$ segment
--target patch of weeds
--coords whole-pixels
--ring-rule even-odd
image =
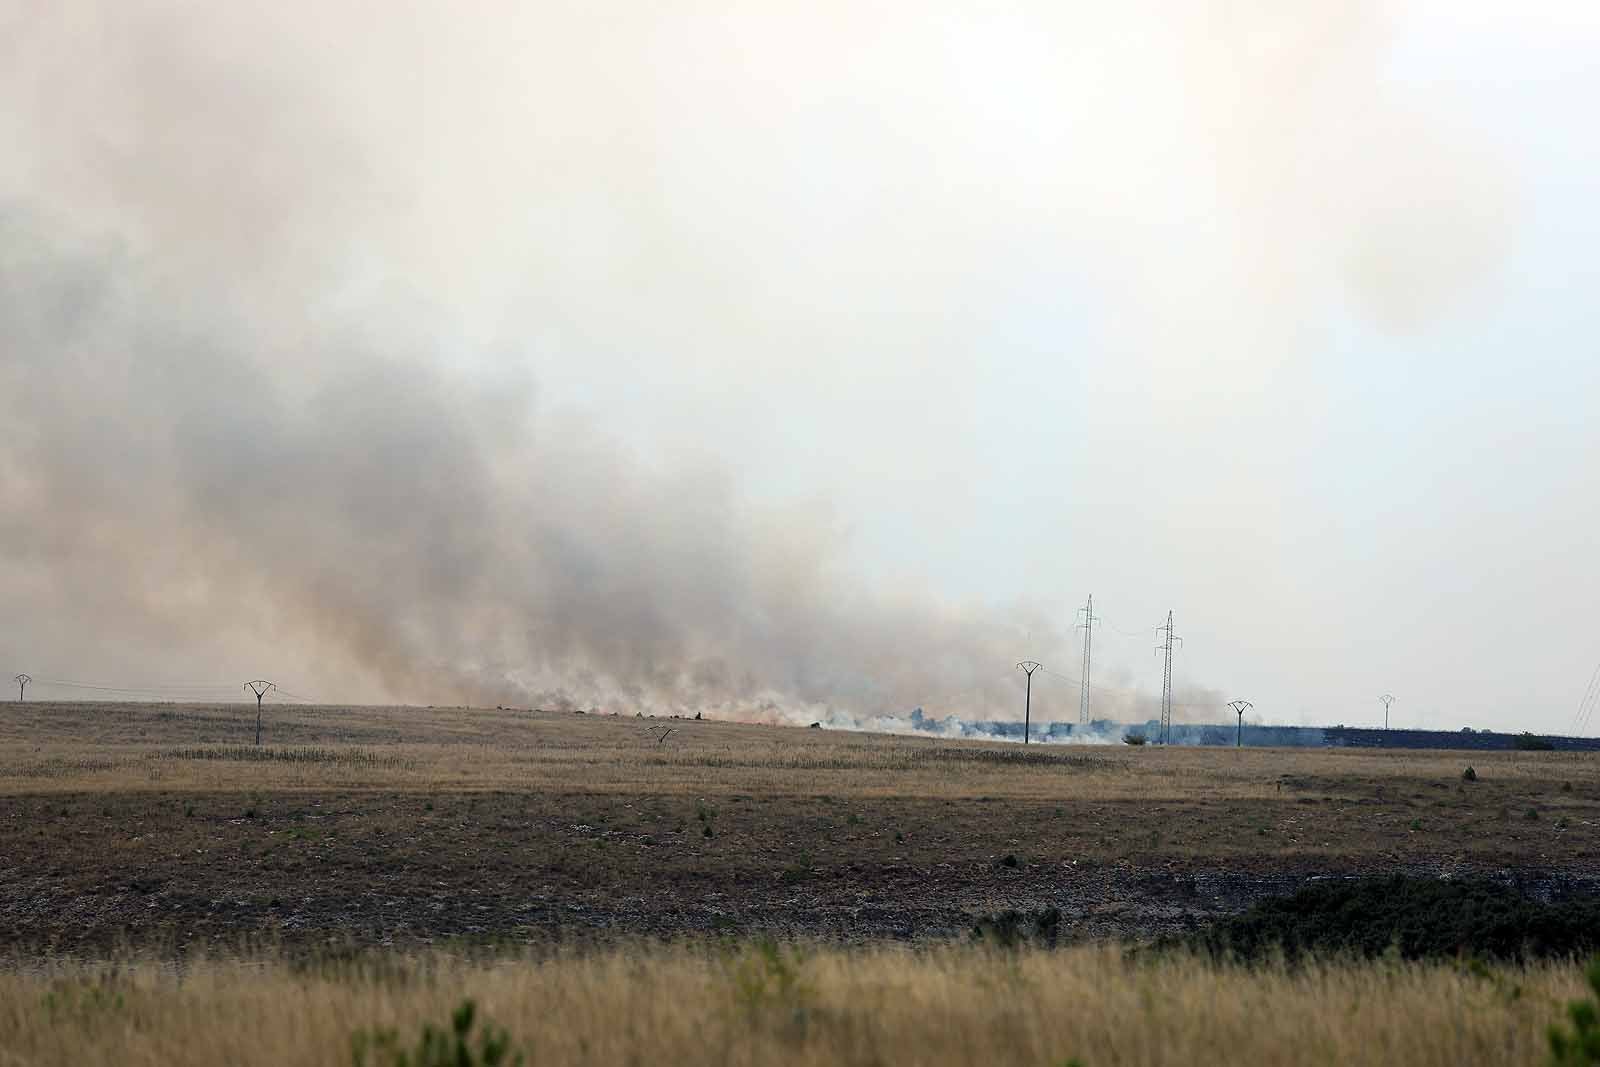
[[[353,1067],[422,1067],[517,1067],[524,1062],[522,1054],[512,1052],[509,1037],[505,1031],[486,1024],[473,1039],[471,1032],[476,1013],[475,1002],[467,998],[453,1011],[449,1029],[425,1023],[414,1048],[408,1051],[400,1045],[396,1031],[391,1028],[358,1031],[351,1037],[351,1051]]]
[[[863,825],[864,819],[857,813],[852,812],[847,817],[846,821],[848,825],[855,826]]]
[[[1420,819],[1413,819],[1408,828],[1413,832],[1422,830],[1422,824]]]
[[[1589,963],[1586,976],[1591,992],[1590,999],[1572,1001],[1566,1006],[1569,1025],[1552,1024],[1547,1031],[1551,1067],[1593,1067],[1600,1064],[1600,957]]]
[[[53,982],[42,998],[42,1006],[47,1017],[54,1022],[71,1022],[79,1024],[122,1012],[126,1005],[124,980],[111,973],[104,973],[95,978],[61,979]]]
[[[795,857],[794,862],[785,868],[781,875],[781,881],[785,884],[796,884],[804,881],[810,877],[814,858],[807,852],[802,851]]]
[[[1030,913],[1012,909],[978,918],[972,927],[971,936],[973,940],[1009,950],[1028,945],[1054,947],[1058,942],[1061,918],[1061,911],[1052,905],[1036,913]]]
[[[750,1021],[775,1027],[780,1037],[799,1042],[806,1037],[814,1012],[812,1004],[814,990],[802,973],[805,958],[797,949],[786,950],[770,939],[761,939],[730,960],[730,971],[735,1003],[739,1011]]]
[[[1537,807],[1529,807],[1526,811],[1524,817],[1525,821],[1537,821],[1541,818]]]

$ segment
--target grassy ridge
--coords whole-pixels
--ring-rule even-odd
[[[0,1044],[6,1062],[34,1064],[347,1064],[355,1034],[391,1029],[406,1039],[426,1022],[441,1023],[468,996],[532,1063],[603,1065],[695,1063],[738,1065],[959,1064],[1313,1064],[1507,1065],[1543,1063],[1546,1026],[1582,988],[1580,969],[1567,963],[1504,969],[1382,962],[1240,969],[1182,956],[1137,965],[1108,947],[1010,954],[967,948],[808,952],[759,946],[736,950],[653,949],[551,959],[473,962],[442,956],[375,955],[370,962],[308,967],[276,959],[190,964],[180,973],[151,963],[0,973]]]

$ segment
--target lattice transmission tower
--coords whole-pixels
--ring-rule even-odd
[[[1077,609],[1083,621],[1076,626],[1084,631],[1083,644],[1083,658],[1081,676],[1080,715],[1079,722],[1081,726],[1087,726],[1090,722],[1090,684],[1092,639],[1093,625],[1101,620],[1093,614],[1093,599],[1091,594],[1084,608]]]
[[[1166,623],[1156,628],[1156,634],[1163,637],[1163,641],[1155,650],[1164,652],[1163,688],[1161,709],[1160,744],[1170,744],[1171,715],[1172,709],[1172,658],[1175,645],[1181,647],[1182,639],[1174,633],[1173,613],[1169,611]]]

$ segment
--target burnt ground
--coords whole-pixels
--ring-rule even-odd
[[[724,796],[564,795],[533,793],[229,793],[83,792],[0,797],[0,949],[74,951],[238,945],[242,942],[412,944],[449,939],[546,942],[760,933],[851,941],[965,936],[976,916],[1004,909],[1060,908],[1065,938],[1151,937],[1184,930],[1319,879],[1401,872],[1510,881],[1547,900],[1600,891],[1600,849],[1595,798],[1550,793],[1548,803],[1452,785],[1361,797],[1321,795],[1321,784],[1306,779],[1277,798],[1172,802]]]

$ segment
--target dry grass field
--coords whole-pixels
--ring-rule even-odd
[[[1286,1064],[1484,1067],[1544,1063],[1544,1030],[1581,987],[1576,967],[1565,965],[1485,971],[1451,965],[1329,964],[1294,970],[1221,968],[1185,958],[1135,965],[1108,947],[1002,954],[955,947],[914,952],[881,947],[848,951],[655,949],[474,963],[439,955],[392,958],[377,967],[296,967],[273,959],[158,965],[66,966],[0,975],[0,1063],[36,1065],[341,1065],[350,1063],[354,1034],[392,1027],[408,1046],[424,1021],[444,1024],[461,998],[472,997],[487,1022],[504,1030],[529,1064],[913,1065],[1025,1065]]]
[[[407,708],[268,707],[263,746],[252,746],[254,706],[0,704],[0,946],[22,949],[190,948],[205,943],[340,941],[418,945],[463,938],[508,943],[716,934],[774,934],[850,942],[963,936],[973,916],[1006,908],[1060,907],[1068,940],[1175,932],[1317,877],[1362,873],[1489,874],[1545,892],[1600,883],[1600,759],[1584,753],[1471,753],[1478,780],[1462,781],[1466,754],[1399,751],[1136,748],[961,742],[714,722],[521,711]]]
[[[1472,753],[1477,781],[1463,781],[1464,753],[1022,746],[698,721],[483,709],[268,707],[264,745],[252,746],[253,706],[10,703],[0,707],[0,1017],[0,1064],[349,1064],[354,1034],[390,1027],[406,1043],[469,996],[534,1064],[1029,1064],[1286,1063],[1531,1064],[1544,1060],[1544,1030],[1582,983],[1572,962],[1486,969],[1465,963],[1333,962],[1245,969],[1178,955],[1128,957],[1121,943],[1184,930],[1320,878],[1369,873],[1485,874],[1547,896],[1591,892],[1600,884],[1600,761],[1588,754]],[[967,939],[975,918],[1005,909],[1060,908],[1063,950],[996,951]]]

